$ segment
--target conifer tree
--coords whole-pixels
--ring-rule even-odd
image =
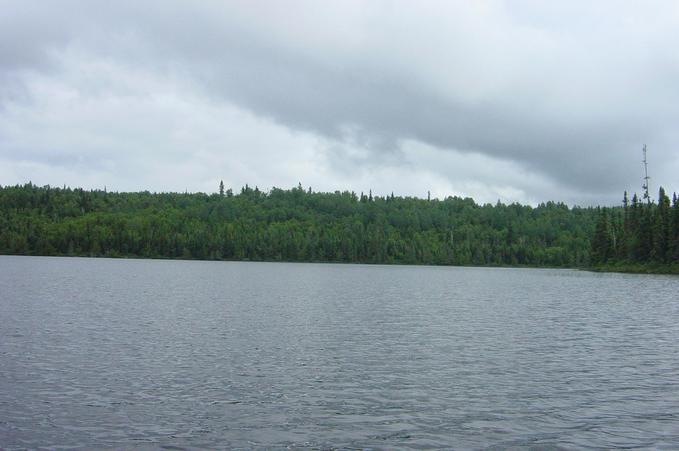
[[[679,263],[679,198],[675,192],[673,196],[670,235],[670,244],[669,257],[670,261],[675,263]]]
[[[639,247],[640,231],[643,205],[640,201],[636,193],[632,196],[631,206],[629,209],[627,229],[628,233],[626,245],[628,249],[627,258],[631,261],[638,261],[640,256]]]
[[[645,204],[641,204],[639,210],[640,216],[638,228],[638,239],[636,249],[636,259],[640,262],[647,262],[651,259],[651,255],[654,247],[653,242],[653,204],[649,202]]]
[[[600,212],[591,246],[591,262],[594,266],[606,263],[609,257],[612,256],[613,250],[611,233],[609,219],[607,209],[603,208]]]
[[[617,255],[620,260],[624,260],[628,258],[630,251],[629,241],[630,239],[630,211],[628,194],[625,190],[623,198],[623,206],[622,225],[619,236],[618,250]]]
[[[670,203],[669,199],[666,195],[664,189],[660,186],[659,191],[658,204],[653,215],[653,245],[651,259],[660,263],[666,262],[669,247],[670,237]]]

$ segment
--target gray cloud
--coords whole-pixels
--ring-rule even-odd
[[[170,2],[62,3],[4,2],[0,31],[0,79],[7,81],[0,90],[2,110],[24,108],[21,119],[10,111],[14,128],[0,128],[0,153],[8,162],[21,157],[49,165],[87,160],[85,142],[97,141],[96,133],[106,133],[111,142],[101,151],[125,154],[131,147],[153,158],[166,158],[169,147],[190,161],[202,139],[190,133],[212,133],[224,140],[217,123],[212,131],[196,123],[179,142],[158,137],[168,125],[207,108],[235,108],[268,124],[252,126],[253,134],[241,136],[240,150],[221,150],[244,165],[242,171],[264,183],[270,157],[250,162],[247,148],[263,128],[273,133],[269,145],[257,144],[265,156],[285,152],[293,163],[279,180],[287,183],[322,172],[326,185],[369,184],[386,173],[413,174],[438,180],[442,196],[462,185],[475,197],[515,194],[521,202],[560,198],[580,203],[617,201],[620,191],[638,185],[640,148],[644,142],[650,145],[654,180],[676,190],[679,103],[679,8],[675,2],[565,2],[497,1],[428,3],[420,6],[410,2],[285,2],[203,2]],[[59,129],[50,131],[51,144],[30,142],[48,154],[41,161],[40,150],[29,150],[20,130],[34,120],[48,127],[36,90],[52,83],[44,92],[53,96],[74,89],[74,110],[82,110],[82,103],[104,98],[137,109],[150,104],[147,117],[137,117],[138,139],[148,144],[140,151],[126,116],[115,113],[109,132],[96,123],[88,137],[73,143],[73,125],[66,118]],[[188,99],[173,118],[164,118],[158,93]],[[468,162],[517,172],[517,177],[473,169]],[[428,182],[411,180],[403,190],[425,190]],[[468,174],[440,170],[457,162]],[[198,168],[192,186],[202,187],[204,170]],[[282,126],[293,132],[292,139],[270,131]],[[130,162],[119,156],[107,155],[121,167]],[[116,77],[96,77],[106,71],[115,71]],[[303,152],[283,146],[307,146]],[[203,145],[218,156],[221,149]],[[82,120],[78,112],[64,117]],[[16,134],[11,142],[1,134]]]

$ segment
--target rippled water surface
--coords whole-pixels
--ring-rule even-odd
[[[558,448],[617,447],[679,448],[679,277],[607,274],[559,270],[125,260],[23,257],[0,257],[0,448],[49,447],[328,448]]]

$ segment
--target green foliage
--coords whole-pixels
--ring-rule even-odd
[[[679,263],[679,198],[676,193],[673,196],[672,211],[670,224],[669,253],[669,257],[670,261]]]
[[[609,215],[607,209],[603,208],[600,213],[595,230],[594,236],[592,240],[591,263],[594,265],[599,265],[605,263],[610,259],[614,258],[616,253],[614,236],[615,236],[614,230],[610,223]]]
[[[220,185],[219,194],[155,193],[117,193],[64,188],[39,187],[28,185],[0,188],[0,254],[126,256],[162,258],[429,264],[442,265],[520,265],[566,267],[584,267],[589,265],[590,244],[598,214],[596,209],[574,207],[552,202],[533,207],[516,204],[479,205],[469,198],[449,197],[444,200],[389,196],[357,195],[352,192],[316,193],[299,186],[289,190],[274,188],[267,193],[245,185],[238,195]]]
[[[627,192],[624,197],[622,215],[617,210],[610,214],[603,209],[598,222],[592,242],[591,258],[593,266],[602,268],[646,272],[661,272],[674,273],[679,265],[679,201],[675,192],[672,203],[661,186],[657,204],[640,202],[635,194],[630,205],[627,200]]]

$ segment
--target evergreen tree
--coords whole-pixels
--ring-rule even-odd
[[[670,241],[670,203],[669,199],[666,195],[664,189],[660,187],[657,207],[654,212],[653,217],[653,248],[651,258],[655,261],[661,263],[665,263],[667,259]]]
[[[679,262],[679,198],[675,192],[673,195],[672,209],[670,231],[669,260],[675,263]]]
[[[624,191],[623,201],[623,205],[622,226],[620,230],[620,241],[617,247],[617,258],[620,260],[625,260],[629,257],[630,253],[631,224],[630,217],[630,211],[629,200],[627,191]]]
[[[449,197],[437,203],[415,198],[369,196],[362,193],[360,198],[353,192],[318,193],[297,187],[290,190],[273,189],[267,193],[247,185],[237,195],[228,189],[225,197],[194,193],[122,193],[26,186],[0,187],[0,253],[9,254],[133,256],[180,258],[397,263],[572,266],[586,264],[589,254],[590,239],[596,220],[595,209],[569,208],[550,203],[535,208],[516,204],[479,206],[471,199]]]
[[[603,264],[613,255],[613,247],[611,231],[608,212],[604,207],[600,212],[591,245],[591,263],[595,266]]]
[[[640,212],[639,231],[638,235],[636,256],[638,262],[649,262],[651,259],[654,246],[653,224],[654,224],[653,206],[649,200],[646,204],[640,204]]]

